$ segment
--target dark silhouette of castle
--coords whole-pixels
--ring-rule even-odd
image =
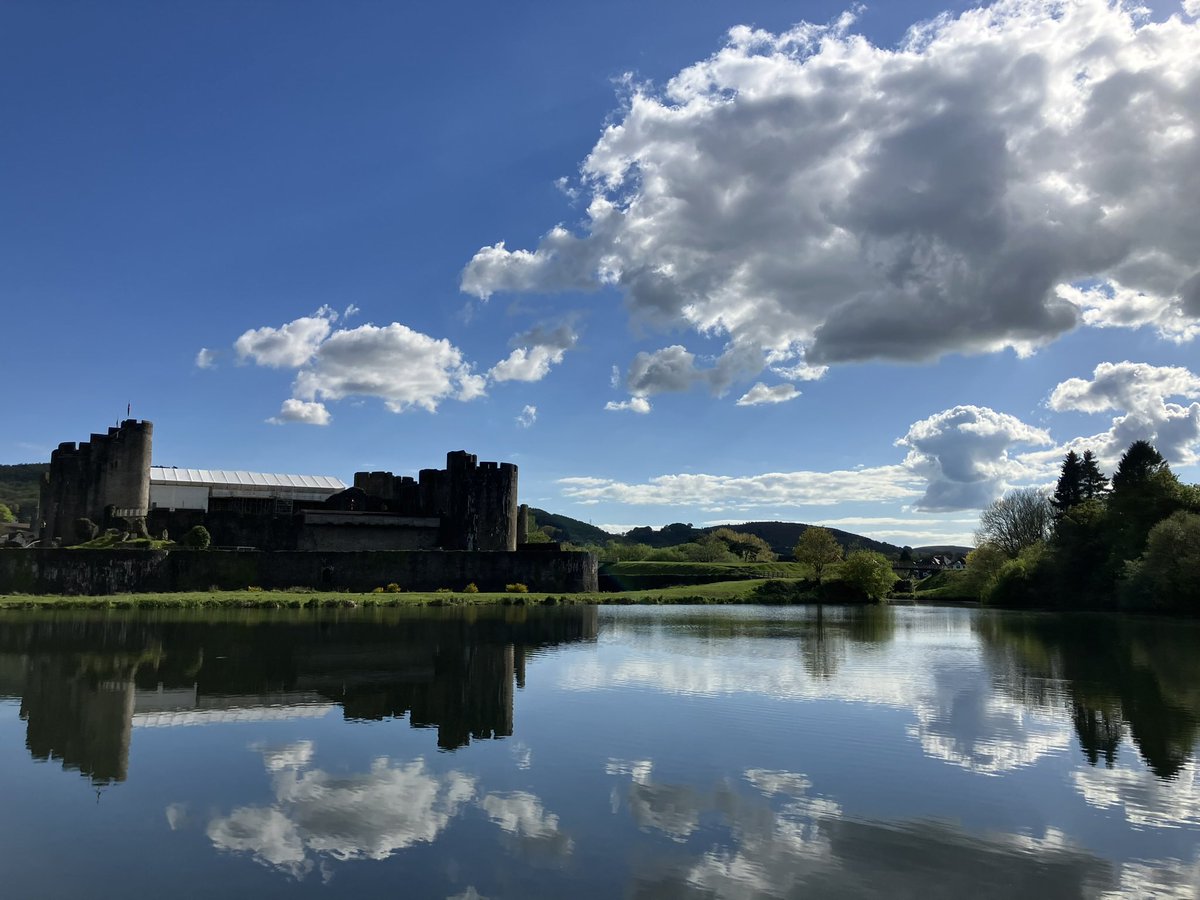
[[[128,419],[104,434],[93,433],[86,443],[65,442],[52,452],[49,471],[44,475],[40,488],[40,535],[44,543],[54,539],[70,543],[76,538],[76,521],[84,517],[99,525],[109,525],[118,520],[144,520],[150,505],[150,468],[153,426],[151,422]]]
[[[239,499],[237,476],[249,473],[198,472],[216,479],[199,490],[203,499],[190,506],[156,503],[151,470],[152,422],[129,419],[81,444],[63,443],[52,454],[50,468],[41,485],[41,545],[74,543],[82,538],[76,523],[86,518],[100,527],[181,535],[195,525],[205,525],[216,545],[272,550],[412,550],[515,551],[524,540],[524,510],[518,506],[517,467],[511,463],[479,462],[477,456],[463,451],[448,452],[446,469],[422,469],[416,479],[387,472],[356,472],[353,488],[293,501],[282,486],[277,497],[264,494],[261,483],[245,490],[245,499]]]

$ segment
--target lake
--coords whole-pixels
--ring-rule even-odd
[[[257,896],[526,897],[1195,897],[1200,883],[1200,786],[1195,761],[1200,694],[1200,628],[1188,622],[1098,616],[1035,615],[952,608],[606,607],[570,606],[386,610],[0,613],[0,891],[6,897]]]

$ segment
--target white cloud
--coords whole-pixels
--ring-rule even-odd
[[[795,399],[802,394],[791,384],[780,384],[769,387],[764,382],[757,382],[748,392],[738,399],[736,405],[741,406],[751,406],[767,404],[776,404],[786,402]]]
[[[311,316],[299,318],[278,328],[268,326],[247,331],[234,342],[239,359],[274,368],[297,368],[291,398],[285,401],[279,414],[267,421],[276,424],[291,422],[325,425],[331,420],[324,402],[353,397],[375,397],[382,400],[390,411],[400,413],[415,406],[433,412],[447,398],[466,402],[485,395],[488,378],[475,372],[460,350],[445,339],[436,339],[395,322],[385,326],[365,325],[334,330],[339,314],[325,305]],[[359,311],[352,303],[343,314],[348,317]]]
[[[212,368],[216,365],[217,352],[207,348],[201,348],[196,355],[194,363],[197,368],[204,369]]]
[[[302,401],[295,399],[288,399],[283,402],[279,414],[268,419],[268,423],[280,425],[290,423],[295,423],[324,426],[329,424],[332,417],[323,403]]]
[[[802,24],[779,35],[738,26],[718,53],[682,70],[661,89],[639,85],[582,164],[580,187],[592,195],[579,233],[556,225],[533,250],[507,250],[503,242],[481,249],[464,269],[461,289],[484,299],[495,291],[561,291],[616,285],[634,316],[647,322],[728,338],[731,350],[802,351],[809,367],[870,358],[927,359],[951,352],[987,352],[1010,346],[1024,354],[1079,325],[1152,325],[1173,339],[1187,338],[1200,318],[1200,219],[1193,199],[1200,194],[1200,63],[1200,24],[1177,18],[1155,23],[1127,5],[1098,0],[1007,0],[916,26],[898,48],[876,47],[854,32],[852,15],[825,27]],[[674,390],[689,379],[685,364],[641,388]]]
[[[345,309],[342,314],[343,319],[347,319],[360,313],[361,309],[355,304],[351,303]]]
[[[539,798],[525,791],[517,791],[507,794],[486,794],[479,803],[492,821],[506,832],[532,838],[553,839],[559,837],[559,821],[557,816],[545,810]]]
[[[520,413],[516,418],[516,422],[522,427],[527,428],[533,425],[537,418],[537,410],[536,406],[530,405],[525,405]]]
[[[1188,15],[1194,18],[1200,18],[1200,0],[1182,0],[1181,6]]]
[[[371,396],[381,398],[389,410],[398,413],[415,406],[434,412],[441,401],[452,398],[467,400],[483,395],[484,379],[472,373],[461,352],[447,340],[433,338],[398,323],[380,327],[368,324],[352,329],[336,331],[317,347],[310,363],[297,374],[293,389],[295,397],[306,400],[337,400],[352,396]]]
[[[1076,790],[1091,807],[1120,810],[1128,823],[1141,828],[1194,828],[1200,824],[1200,778],[1194,761],[1188,761],[1172,779],[1162,779],[1148,769],[1119,767],[1110,769],[1090,768],[1076,770],[1071,776]]]
[[[645,398],[639,397],[633,397],[626,401],[610,401],[606,403],[604,409],[608,411],[622,411],[626,410],[641,414],[648,414],[651,410],[651,404]]]
[[[1026,424],[1013,416],[982,407],[964,405],[943,411],[913,424],[906,435],[897,441],[897,446],[909,448],[904,466],[927,480],[926,492],[914,505],[918,510],[943,511],[984,507],[1001,494],[1013,482],[1030,476],[1030,468],[1008,451],[1021,445],[1053,445],[1052,439],[1045,431]]]
[[[901,500],[920,495],[914,475],[899,465],[882,467],[826,472],[800,471],[744,476],[731,476],[700,474],[672,474],[659,476],[642,483],[627,483],[605,478],[571,477],[558,480],[564,496],[582,504],[612,502],[633,505],[691,506],[714,511],[802,505],[828,505],[844,502]]]
[[[565,352],[574,346],[579,338],[568,325],[562,325],[550,331],[539,328],[513,339],[513,343],[517,345],[507,358],[496,364],[488,373],[490,378],[496,382],[515,381],[533,382],[539,381],[547,375],[551,366],[562,362]]]
[[[249,360],[258,365],[276,368],[297,368],[307,363],[330,333],[338,315],[327,307],[323,307],[311,316],[300,317],[278,328],[267,326],[246,331],[235,342],[234,347],[239,359],[243,361]]]
[[[1200,377],[1183,367],[1161,367],[1125,361],[1118,363],[1105,362],[1096,366],[1091,380],[1073,378],[1058,384],[1050,394],[1048,405],[1052,410],[1097,413],[1116,411],[1124,413],[1114,418],[1109,431],[1072,441],[1068,446],[1073,449],[1092,449],[1105,465],[1112,466],[1134,440],[1149,440],[1169,461],[1179,464],[1191,464],[1197,460],[1197,448],[1200,444],[1200,401]],[[1171,396],[1194,400],[1188,406],[1168,401]]]

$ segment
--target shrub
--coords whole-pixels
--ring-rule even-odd
[[[263,592],[263,588],[260,586],[253,586],[253,585],[246,588],[247,592],[254,593],[259,593]]]
[[[376,594],[381,594],[385,592],[385,588],[378,586],[372,589],[371,593]]]
[[[884,598],[897,580],[892,568],[890,560],[882,554],[874,551],[858,550],[850,554],[842,564],[839,580],[850,585],[862,596],[871,601],[877,601]]]
[[[527,585],[518,582],[518,583],[506,584],[505,590],[509,592],[520,593],[527,593],[529,589]]]
[[[207,529],[202,525],[196,525],[185,534],[183,540],[183,545],[191,549],[200,550],[207,550],[211,543],[211,536]]]
[[[389,593],[398,593],[402,592],[402,588],[398,584],[393,582],[387,584],[385,590]]]
[[[463,593],[479,593],[479,589],[477,585],[473,582],[466,585],[463,589]]]

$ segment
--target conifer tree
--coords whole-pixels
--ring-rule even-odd
[[[1081,461],[1081,485],[1082,499],[1086,500],[1093,499],[1098,499],[1104,495],[1108,488],[1109,480],[1100,470],[1096,459],[1091,450],[1086,450]]]
[[[1083,466],[1079,456],[1071,449],[1064,459],[1060,474],[1052,500],[1057,516],[1061,516],[1084,499]]]

